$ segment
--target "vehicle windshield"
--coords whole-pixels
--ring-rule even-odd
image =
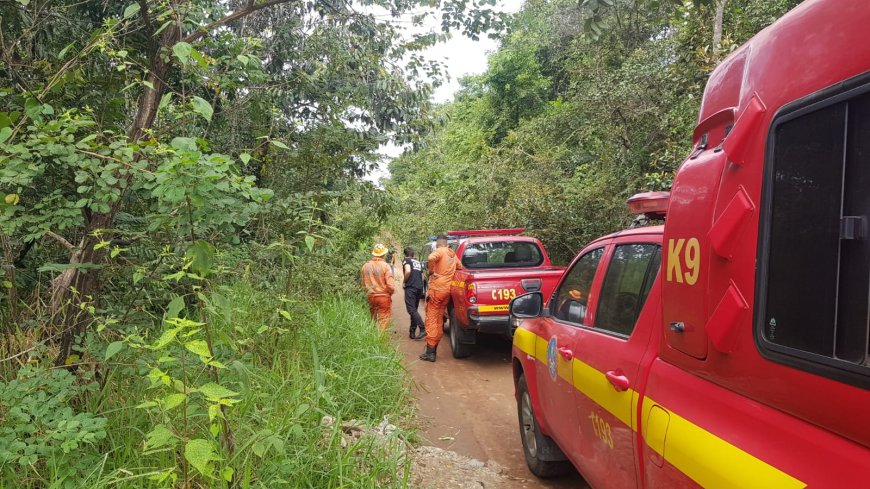
[[[425,244],[421,249],[420,257],[418,257],[419,260],[425,263],[429,255],[436,250],[436,245],[434,241],[430,241]],[[458,247],[458,240],[452,239],[452,238],[448,240],[448,247],[455,251]]]
[[[469,243],[464,250],[462,257],[463,266],[470,269],[536,267],[543,263],[543,254],[537,244],[533,242],[517,241],[495,241],[493,242]]]

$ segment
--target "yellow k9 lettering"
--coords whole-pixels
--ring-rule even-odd
[[[667,258],[667,267],[666,280],[671,282],[686,283],[689,285],[693,285],[697,282],[700,270],[701,253],[698,238],[691,238],[687,239],[681,238],[679,239],[669,239],[668,243]]]

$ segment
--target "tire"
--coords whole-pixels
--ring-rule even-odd
[[[444,333],[449,335],[453,329],[452,330],[451,317],[453,313],[453,308],[450,304],[445,310],[444,315],[442,319],[442,325]]]
[[[472,354],[474,345],[463,343],[462,340],[465,340],[467,335],[475,333],[469,333],[462,330],[457,321],[455,310],[451,308],[449,312],[449,332],[451,348],[453,357],[458,359],[462,358],[466,358]]]
[[[521,375],[517,383],[517,408],[519,424],[519,430],[525,458],[530,471],[539,478],[551,478],[566,474],[570,469],[570,465],[558,445],[549,437],[541,433],[538,424],[526,381],[525,376]]]

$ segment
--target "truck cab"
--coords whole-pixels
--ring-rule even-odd
[[[593,487],[867,487],[870,461],[870,309],[870,129],[870,44],[865,42],[870,8],[865,2],[810,0],[799,6],[730,55],[709,78],[693,137],[694,149],[679,168],[668,200],[665,226],[629,230],[598,239],[579,252],[549,299],[536,292],[513,300],[510,313],[523,320],[514,337],[513,360],[521,438],[529,468],[539,476],[555,475],[571,462]]]

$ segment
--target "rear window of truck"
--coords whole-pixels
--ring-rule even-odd
[[[475,243],[469,243],[464,250],[462,257],[462,263],[464,267],[470,269],[538,267],[543,263],[543,254],[537,244],[533,242],[507,241],[499,241]]]
[[[757,334],[763,351],[787,355],[773,359],[827,376],[863,385],[870,374],[870,255],[870,97],[866,77],[863,86],[844,94],[841,86],[827,97],[817,95],[786,109],[774,121],[768,155],[765,182],[765,212],[762,217],[758,297],[760,302],[756,318]]]

